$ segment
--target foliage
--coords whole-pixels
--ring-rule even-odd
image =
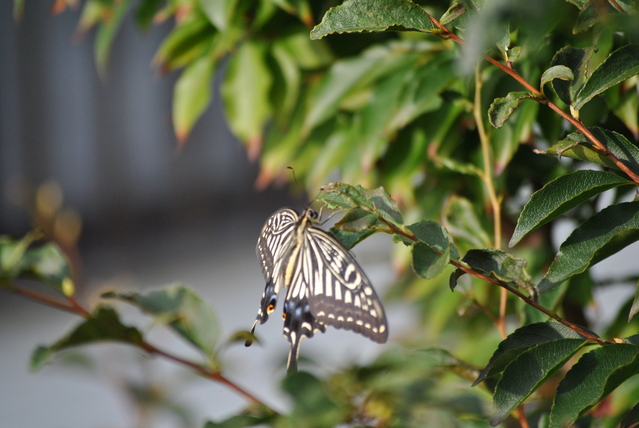
[[[341,5],[303,0],[140,0],[134,12],[141,27],[173,17],[176,25],[159,48],[154,62],[164,71],[182,70],[175,87],[173,118],[177,139],[182,145],[211,99],[210,81],[221,60],[229,58],[221,90],[229,126],[261,166],[257,184],[264,188],[292,167],[312,191],[337,174],[341,181],[322,185],[319,200],[346,213],[331,231],[349,248],[378,231],[390,234],[399,245],[397,265],[405,270],[388,297],[411,302],[422,316],[412,335],[367,367],[352,367],[321,380],[303,371],[286,378],[282,386],[294,401],[289,415],[278,415],[222,376],[216,321],[207,305],[185,287],[171,287],[144,295],[113,292],[103,297],[124,300],[174,330],[203,353],[204,364],[181,360],[146,343],[141,332],[122,324],[113,308],[104,303],[89,314],[75,302],[69,268],[52,245],[30,248],[31,238],[0,241],[1,287],[27,295],[14,281],[26,275],[61,291],[66,301],[41,300],[86,318],[70,335],[34,353],[33,368],[64,348],[103,339],[121,341],[173,359],[238,391],[253,403],[244,413],[206,427],[279,426],[482,426],[502,424],[545,427],[637,425],[639,346],[634,316],[639,309],[639,297],[618,310],[617,320],[604,331],[592,333],[581,316],[596,289],[607,285],[591,277],[591,267],[639,240],[639,202],[632,200],[639,182],[639,33],[636,2],[629,0],[480,1],[345,0]],[[109,47],[131,1],[86,0],[79,25],[82,31],[97,25],[95,57],[100,72],[106,72]],[[558,218],[577,225],[557,250],[553,244]]]

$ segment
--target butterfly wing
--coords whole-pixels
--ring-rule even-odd
[[[281,271],[288,258],[288,254],[295,244],[295,229],[299,219],[298,214],[290,209],[281,209],[275,213],[265,222],[258,240],[256,251],[262,270],[263,275],[266,281],[266,286],[261,301],[256,319],[251,329],[252,333],[258,323],[262,324],[266,322],[270,313],[274,311],[277,301],[277,296],[282,283]],[[250,345],[252,341],[248,340],[246,346]]]
[[[311,285],[308,289],[310,310],[316,321],[322,324],[332,325],[336,328],[350,330],[363,335],[378,343],[386,343],[388,336],[388,327],[383,307],[369,280],[351,253],[347,250],[332,236],[319,228],[307,227],[304,242],[308,250],[301,253],[304,266],[302,270],[306,277],[306,283]]]

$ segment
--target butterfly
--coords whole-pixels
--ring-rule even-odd
[[[386,343],[388,336],[388,327],[383,307],[369,280],[351,253],[334,237],[318,227],[318,213],[309,208],[300,215],[292,209],[284,208],[276,212],[267,219],[259,237],[256,250],[266,284],[256,319],[251,330],[252,334],[258,322],[263,325],[275,309],[280,288],[287,288],[283,312],[284,325],[283,332],[290,344],[287,368],[289,373],[296,371],[300,342],[303,337],[312,338],[315,332],[325,332],[327,325],[356,332],[378,343]],[[252,343],[248,340],[246,346]]]

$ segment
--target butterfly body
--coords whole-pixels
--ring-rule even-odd
[[[253,325],[252,332],[258,323],[263,324],[274,310],[277,303],[277,297],[280,289],[286,289],[283,312],[284,324],[284,336],[288,338],[291,346],[288,363],[289,372],[295,370],[301,337],[312,337],[316,331],[324,332],[327,325],[356,332],[365,336],[378,343],[386,342],[388,334],[387,324],[383,308],[369,280],[352,255],[334,237],[318,227],[317,212],[307,208],[301,216],[293,210],[285,208],[273,214],[266,222],[259,237],[256,251],[266,283],[257,317]]]

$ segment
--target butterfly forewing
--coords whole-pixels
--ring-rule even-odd
[[[266,283],[257,317],[252,328],[252,332],[258,322],[262,324],[267,321],[269,315],[275,308],[279,291],[282,284],[280,272],[283,264],[286,260],[286,253],[294,247],[295,233],[295,227],[298,221],[298,215],[291,209],[282,209],[270,217],[263,227],[257,244],[256,251]]]
[[[311,226],[318,214],[308,209],[301,217],[291,209],[282,209],[271,216],[264,225],[257,246],[257,253],[266,282],[266,286],[253,330],[258,322],[264,323],[274,309],[280,287],[288,288],[284,304],[284,333],[291,345],[288,364],[289,371],[295,370],[301,337],[312,337],[315,331],[325,332],[325,324],[359,333],[379,343],[387,341],[388,330],[383,308],[369,280],[352,255],[333,237],[321,229]]]

